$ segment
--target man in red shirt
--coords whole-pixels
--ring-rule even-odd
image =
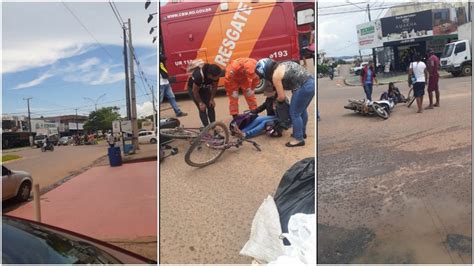
[[[429,74],[428,86],[429,102],[429,106],[424,109],[433,109],[433,106],[439,107],[440,105],[440,94],[438,84],[439,79],[439,75],[438,70],[440,62],[439,59],[434,53],[432,49],[428,49],[427,54],[428,55],[427,66]],[[435,92],[436,96],[436,103],[433,105],[433,91]]]

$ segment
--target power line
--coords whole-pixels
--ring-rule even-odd
[[[351,3],[339,5],[329,6],[318,7],[318,9],[327,9],[341,7],[352,5],[357,4],[364,4],[367,2],[361,2],[357,3]]]
[[[114,7],[114,4],[113,6],[110,0],[109,2],[108,2],[114,14],[117,19],[118,22],[121,28],[124,27],[123,22],[123,20],[122,20],[120,15],[118,14],[117,13]]]
[[[425,4],[432,4],[430,3],[417,3],[415,4],[396,5],[379,7],[371,9],[372,10],[370,11],[387,9],[395,7],[402,7],[417,6]],[[353,13],[366,12],[366,10],[349,10],[347,11],[343,11],[330,13],[322,14],[318,14],[318,16],[324,16],[335,15]]]
[[[118,15],[119,16],[121,21],[123,22],[124,21],[121,15],[120,16],[120,11],[119,13],[117,6],[116,8],[115,2],[112,1],[113,6],[114,6],[117,11]]]
[[[110,58],[114,59],[113,57],[94,36],[82,22],[76,15],[66,4],[63,0],[62,2],[63,4],[66,8],[74,17],[79,23],[88,33],[96,42],[109,56]]]

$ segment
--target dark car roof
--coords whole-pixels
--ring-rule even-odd
[[[101,241],[59,228],[23,219],[2,215],[2,238],[4,244],[2,250],[2,263],[23,264],[21,263],[48,264],[94,263],[105,264],[128,263],[157,263],[153,261]],[[130,261],[120,261],[117,256],[130,258]],[[109,252],[104,251],[104,248],[109,250]],[[111,256],[110,252],[116,254]]]

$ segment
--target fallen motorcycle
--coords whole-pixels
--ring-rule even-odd
[[[373,115],[375,114],[380,117],[384,119],[388,119],[395,105],[394,101],[391,99],[385,100],[373,101],[359,100],[349,99],[348,102],[350,103],[343,107],[346,109],[352,110],[355,112],[366,115]]]

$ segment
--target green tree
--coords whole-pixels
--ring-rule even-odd
[[[92,112],[89,115],[88,119],[83,126],[86,131],[94,131],[101,130],[104,132],[112,129],[112,122],[120,119],[120,114],[118,113],[119,109],[118,107],[104,107]]]

